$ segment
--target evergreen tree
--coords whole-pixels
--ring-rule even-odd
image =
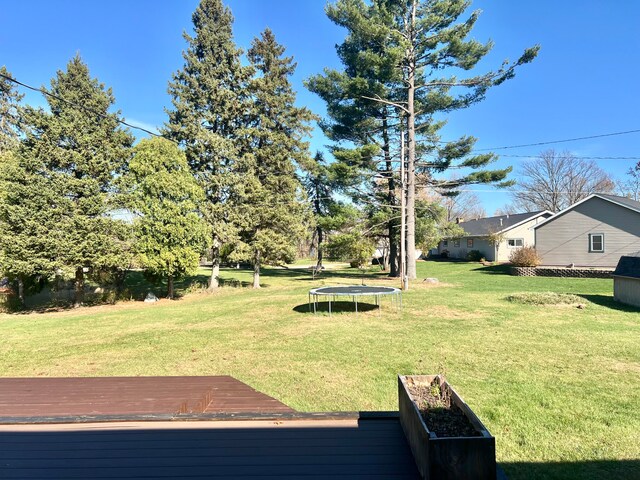
[[[16,283],[19,302],[23,307],[25,300],[25,285],[30,279],[38,277],[51,278],[63,267],[55,253],[59,250],[57,243],[60,237],[57,227],[64,219],[64,211],[61,207],[54,185],[48,180],[41,165],[13,152],[0,153],[1,167],[0,172],[0,266],[2,273]]]
[[[335,202],[331,196],[332,192],[330,174],[329,169],[325,162],[322,152],[317,152],[314,158],[314,165],[303,181],[309,199],[311,203],[315,222],[315,229],[314,238],[316,245],[316,252],[317,256],[316,271],[322,269],[324,242],[327,229],[327,221],[330,217],[330,211],[331,207]]]
[[[462,185],[477,183],[498,183],[503,181],[510,170],[486,170],[487,165],[496,158],[493,154],[471,155],[475,139],[467,137],[442,145],[438,132],[445,122],[435,116],[466,107],[483,99],[488,89],[514,76],[516,67],[529,62],[537,55],[538,47],[528,49],[515,64],[506,62],[497,70],[461,80],[452,74],[457,70],[469,71],[491,50],[491,43],[483,44],[467,38],[480,13],[475,11],[464,21],[457,23],[471,3],[467,0],[374,0],[370,3],[360,0],[339,0],[327,8],[328,15],[334,22],[348,29],[348,42],[355,43],[360,47],[354,58],[373,67],[369,70],[387,89],[383,90],[346,64],[345,73],[370,92],[340,99],[347,102],[355,102],[357,98],[373,101],[399,112],[399,131],[406,138],[407,250],[407,273],[410,279],[416,276],[415,263],[416,187],[420,184],[433,187],[454,189]],[[438,180],[437,175],[453,167],[472,169],[471,173],[461,177],[454,182]]]
[[[141,141],[134,149],[134,155],[122,180],[128,207],[135,214],[134,227],[136,240],[134,250],[138,257],[140,263],[153,278],[167,278],[168,298],[174,298],[174,279],[195,273],[199,265],[199,260],[204,248],[208,230],[206,224],[197,213],[197,204],[204,199],[204,193],[190,171],[185,155],[174,143],[162,138],[156,138]]]
[[[19,142],[21,115],[21,110],[19,103],[24,96],[18,93],[15,83],[8,79],[13,77],[3,65],[0,69],[0,153],[12,150],[16,148]]]
[[[213,263],[209,283],[210,290],[219,286],[220,248],[222,243],[232,241],[237,233],[233,221],[234,210],[229,200],[231,190],[241,183],[241,179],[234,175],[239,155],[238,130],[245,125],[247,110],[247,83],[251,75],[251,69],[243,66],[240,59],[241,53],[233,41],[232,28],[233,18],[229,9],[222,4],[221,0],[202,0],[192,16],[195,35],[183,34],[189,48],[183,53],[184,67],[174,75],[169,85],[169,92],[172,97],[173,108],[168,112],[169,118],[165,133],[183,146],[191,169],[206,195],[199,209],[210,228]]]
[[[241,241],[234,254],[236,258],[244,257],[254,264],[253,287],[259,288],[260,264],[292,261],[295,257],[297,241],[305,234],[309,217],[309,211],[302,197],[302,185],[296,174],[296,166],[309,167],[308,144],[302,140],[310,131],[309,123],[314,117],[308,109],[295,107],[295,94],[289,80],[296,66],[291,57],[283,57],[285,48],[277,43],[272,32],[268,28],[253,43],[247,55],[257,74],[248,86],[252,101],[247,126],[242,132],[244,153],[239,171],[243,179],[243,190],[236,199],[241,227]]]
[[[49,112],[39,109],[27,108],[25,112],[26,137],[18,154],[18,169],[25,173],[17,177],[28,179],[30,175],[42,176],[42,180],[33,185],[43,185],[44,191],[24,192],[28,196],[44,195],[42,199],[26,198],[25,203],[33,208],[22,213],[32,216],[48,229],[46,249],[41,253],[56,262],[63,274],[75,274],[75,304],[82,304],[84,297],[85,270],[94,274],[104,271],[129,266],[125,244],[127,236],[126,225],[110,216],[115,207],[114,177],[126,167],[133,138],[130,133],[119,126],[118,113],[108,113],[115,101],[111,90],[91,77],[86,64],[77,56],[68,63],[66,71],[59,71],[51,83],[48,96]],[[24,217],[13,221],[25,222]],[[49,207],[37,208],[46,203]]]

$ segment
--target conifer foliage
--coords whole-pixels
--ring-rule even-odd
[[[12,150],[17,147],[19,139],[21,118],[21,108],[19,103],[24,96],[15,89],[15,84],[5,77],[14,78],[3,65],[0,69],[0,153]]]
[[[308,109],[295,107],[295,94],[289,80],[295,69],[292,58],[283,56],[285,48],[278,44],[271,30],[267,29],[252,42],[252,46],[248,52],[248,58],[256,73],[248,86],[251,101],[248,119],[243,135],[245,144],[240,171],[243,182],[243,190],[236,199],[239,215],[240,239],[232,256],[250,261],[254,267],[253,287],[259,288],[260,265],[264,263],[290,262],[294,259],[297,243],[305,233],[310,212],[302,197],[303,189],[296,173],[296,166],[308,167],[310,161],[307,144],[302,138],[311,131],[307,123],[315,117]]]
[[[59,71],[51,82],[48,112],[41,109],[27,108],[24,115],[25,137],[10,166],[10,171],[3,173],[4,192],[0,212],[2,227],[3,243],[3,267],[19,277],[33,274],[75,276],[75,304],[83,303],[85,273],[95,274],[109,270],[124,268],[129,266],[126,225],[108,215],[116,208],[114,178],[126,166],[133,137],[118,124],[118,114],[108,112],[114,102],[112,91],[90,76],[87,65],[77,56],[69,62],[65,71]]]
[[[347,29],[347,38],[337,49],[344,66],[343,72],[328,70],[310,80],[310,88],[327,101],[330,120],[324,127],[338,142],[346,140],[354,142],[354,148],[338,146],[336,157],[353,168],[376,170],[375,161],[371,167],[371,158],[379,148],[385,153],[382,159],[386,167],[382,174],[387,175],[390,155],[385,151],[392,135],[405,141],[406,154],[398,155],[400,148],[395,148],[395,159],[401,157],[406,164],[406,250],[407,276],[415,279],[416,215],[416,187],[423,186],[442,189],[455,189],[463,185],[492,182],[506,187],[505,179],[510,169],[491,170],[488,166],[496,158],[492,153],[473,154],[474,137],[466,136],[452,142],[442,142],[438,132],[445,123],[443,115],[481,101],[489,89],[513,77],[518,67],[532,61],[537,55],[538,47],[526,49],[516,62],[504,62],[498,69],[462,78],[456,76],[472,70],[492,48],[491,42],[481,43],[469,37],[479,15],[479,11],[466,13],[471,3],[467,0],[339,0],[327,7],[327,14],[333,22]],[[442,181],[437,176],[452,168],[460,168],[469,173],[453,181]],[[392,178],[388,178],[389,202],[395,201],[390,184]]]
[[[173,108],[168,111],[169,119],[164,132],[183,146],[191,169],[205,193],[205,199],[200,206],[201,213],[209,225],[213,262],[209,285],[210,290],[219,286],[220,248],[222,244],[235,238],[232,206],[229,201],[231,187],[238,184],[239,179],[233,177],[239,155],[238,131],[244,125],[247,112],[247,96],[246,85],[251,75],[251,69],[241,64],[241,50],[234,44],[232,32],[233,17],[229,9],[222,4],[221,0],[202,0],[192,16],[195,35],[183,34],[189,48],[183,52],[184,67],[175,73],[169,87]]]
[[[174,279],[196,273],[208,233],[206,224],[197,212],[197,205],[204,197],[204,192],[191,174],[185,155],[173,142],[163,138],[143,139],[134,149],[134,155],[129,165],[128,173],[122,177],[122,184],[127,206],[135,215],[134,225],[135,239],[134,251],[140,264],[152,278],[166,278],[168,289],[167,298],[174,298]]]

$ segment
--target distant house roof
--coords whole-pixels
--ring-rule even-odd
[[[636,212],[640,214],[640,202],[624,197],[608,194],[594,193],[563,210],[548,218],[533,227],[537,228],[561,216],[583,203],[595,197],[618,205]]]
[[[540,211],[490,217],[460,222],[459,226],[464,229],[466,236],[487,236],[493,233],[497,233],[504,232],[546,213],[552,216],[552,212],[546,211]]]
[[[615,270],[613,274],[614,276],[618,276],[634,278],[640,278],[640,251],[628,254],[621,257]]]

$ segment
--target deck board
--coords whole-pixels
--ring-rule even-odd
[[[293,412],[291,408],[272,398],[229,376],[205,376],[201,377],[96,377],[62,378],[0,378],[0,423],[3,418],[50,417],[100,415],[206,413],[270,412],[268,413]]]
[[[273,478],[360,479],[366,478],[407,479],[419,478],[414,462],[397,418],[378,419],[251,421],[150,422],[19,425],[0,425],[0,479],[38,478],[218,478],[241,479]]]

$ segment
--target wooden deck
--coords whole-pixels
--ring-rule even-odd
[[[252,412],[286,413],[294,411],[275,399],[257,391],[245,384],[228,376],[208,376],[204,377],[102,377],[80,378],[0,378],[0,424],[50,418],[76,417],[201,414]]]
[[[160,422],[94,423],[22,425],[0,425],[0,476],[3,480],[33,478],[49,479],[126,478],[177,478],[200,479],[209,478],[254,479],[302,478],[319,479],[419,479],[418,473],[397,417],[361,418],[356,414],[350,418],[326,420],[295,418],[291,420]]]

